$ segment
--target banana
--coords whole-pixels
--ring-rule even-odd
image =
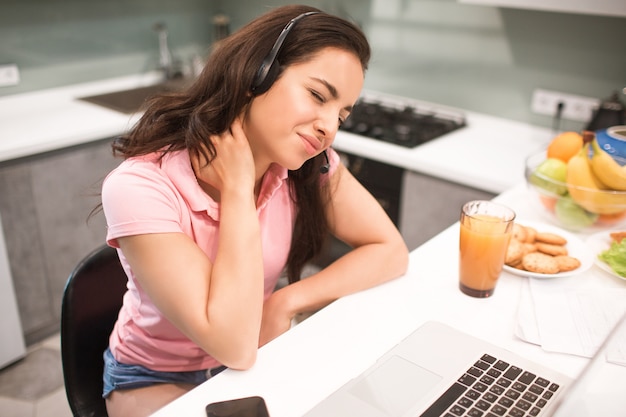
[[[605,151],[598,145],[596,138],[591,142],[593,150],[593,155],[590,159],[591,168],[598,180],[608,188],[620,191],[626,191],[626,167],[621,166]]]
[[[588,211],[597,214],[612,214],[626,211],[626,193],[622,193],[604,189],[603,184],[597,179],[592,170],[588,157],[589,144],[585,144],[581,150],[568,161],[567,174],[566,180],[570,196],[575,202]]]

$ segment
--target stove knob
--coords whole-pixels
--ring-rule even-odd
[[[395,134],[397,140],[402,141],[408,141],[410,138],[411,131],[411,127],[407,125],[399,124],[394,127],[394,130]]]
[[[360,123],[357,123],[353,130],[356,133],[360,134],[364,134],[369,130],[369,126],[367,123],[363,122],[358,122]]]

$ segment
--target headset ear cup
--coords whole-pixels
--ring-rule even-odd
[[[310,15],[320,13],[317,11],[312,11],[310,12],[303,13],[290,20],[279,35],[272,48],[263,61],[257,71],[250,90],[253,96],[257,96],[267,92],[279,75],[280,67],[277,57],[282,47],[285,38],[296,23],[303,18]],[[267,66],[269,63],[269,69]]]
[[[259,74],[252,90],[253,95],[257,96],[262,94],[269,90],[277,78],[279,73],[280,67],[280,63],[276,60],[274,60],[267,71],[265,77],[262,76],[262,74]]]

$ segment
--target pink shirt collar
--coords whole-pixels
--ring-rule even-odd
[[[220,219],[220,205],[204,192],[196,180],[195,175],[191,166],[189,154],[187,150],[169,153],[164,156],[161,162],[161,168],[168,176],[192,209],[197,212],[206,211],[210,217],[217,221]],[[260,193],[257,202],[257,212],[261,212],[277,191],[285,182],[288,177],[288,170],[276,164],[272,164],[264,176],[262,182]]]

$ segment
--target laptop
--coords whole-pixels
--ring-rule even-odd
[[[374,365],[340,388],[309,411],[304,417],[358,416],[363,417],[444,417],[467,416],[491,417],[504,416],[573,417],[626,415],[626,369],[607,364],[607,355],[622,360],[626,355],[626,314],[618,323],[576,381],[560,373],[526,359],[518,355],[438,322],[427,322],[380,358]],[[602,379],[615,382],[608,392],[599,392],[596,382]]]

